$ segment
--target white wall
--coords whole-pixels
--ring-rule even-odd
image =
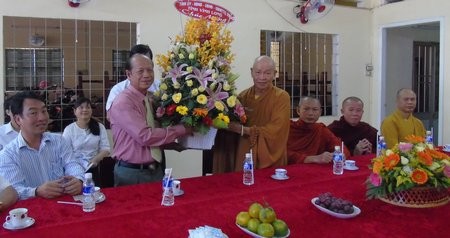
[[[444,67],[450,60],[450,49],[448,46],[450,43],[449,31],[450,33],[450,23],[448,9],[450,9],[450,1],[446,0],[435,0],[431,1],[413,0],[409,0],[392,4],[384,5],[378,8],[373,9],[373,33],[371,41],[373,42],[374,78],[376,82],[372,88],[372,95],[382,95],[381,82],[381,31],[382,27],[396,26],[409,23],[414,24],[431,21],[442,20],[441,26],[443,33],[440,43],[444,50],[440,62],[443,66],[441,73],[440,93],[442,96],[444,92],[449,92],[450,88],[450,82],[448,78],[450,68]],[[439,108],[441,121],[440,133],[441,137],[438,141],[439,144],[443,144],[450,143],[450,104],[444,100],[440,100],[440,110]],[[383,106],[380,100],[374,100],[373,114],[370,115],[372,121],[378,124],[381,120],[380,116]]]
[[[339,104],[346,96],[355,95],[361,97],[365,102],[366,106],[364,119],[370,121],[372,103],[372,77],[365,77],[365,64],[370,63],[372,57],[370,40],[371,32],[371,14],[369,10],[335,6],[331,12],[323,18],[305,25],[301,25],[294,15],[292,9],[296,5],[295,1],[275,0],[254,0],[250,1],[234,0],[211,0],[210,2],[220,5],[231,11],[236,17],[236,21],[229,26],[235,38],[233,45],[233,50],[236,54],[236,59],[234,63],[234,71],[241,76],[237,84],[239,91],[251,85],[249,70],[255,57],[259,55],[259,38],[260,30],[301,31],[335,34],[339,35],[339,69],[338,98]],[[92,20],[138,22],[140,29],[140,42],[149,44],[155,53],[164,53],[168,48],[170,43],[168,37],[173,37],[181,31],[183,22],[186,18],[178,13],[173,6],[174,1],[148,0],[129,0],[125,1],[93,0],[83,4],[78,9],[70,8],[65,0],[47,0],[43,1],[27,0],[16,0],[12,1],[0,1],[0,16],[26,16],[46,18],[74,18]],[[175,176],[184,177],[200,175],[201,167],[201,151],[187,151],[180,154],[173,152],[167,153],[169,165],[174,167]],[[0,91],[4,91],[4,76],[3,51],[0,51]],[[340,115],[332,116],[320,119],[326,123],[335,119]],[[0,18],[0,32],[3,32],[3,22]],[[3,45],[3,37],[0,37],[0,45]]]
[[[413,41],[435,42],[439,42],[439,30],[429,30],[421,28],[401,27],[397,27],[395,28],[391,28],[387,30],[387,37],[386,41],[389,42],[387,47],[386,70],[386,83],[389,87],[386,87],[386,106],[385,115],[387,115],[395,110],[396,106],[395,99],[396,101],[396,93],[399,88],[411,88],[412,81],[413,59]]]

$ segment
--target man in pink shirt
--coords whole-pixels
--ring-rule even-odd
[[[141,54],[137,54],[128,59],[132,69],[127,70],[127,76],[130,81],[130,86],[117,96],[109,112],[114,142],[114,152],[117,162],[114,169],[115,186],[143,183],[161,180],[164,175],[159,161],[161,157],[154,153],[161,146],[173,142],[178,137],[192,133],[191,129],[181,125],[172,126],[167,128],[154,128],[148,125],[147,118],[148,117],[146,108],[147,90],[154,81],[153,61],[146,56]],[[162,152],[158,152],[160,156]]]

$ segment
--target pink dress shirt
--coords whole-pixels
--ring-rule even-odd
[[[114,142],[114,155],[116,159],[131,163],[139,164],[150,163],[154,161],[151,155],[150,146],[160,146],[175,141],[176,138],[187,133],[185,127],[181,125],[172,126],[167,128],[152,128],[147,125],[146,118],[146,111],[144,103],[145,96],[131,85],[116,97],[112,105],[109,114]]]

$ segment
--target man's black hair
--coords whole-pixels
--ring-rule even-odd
[[[131,57],[135,55],[136,54],[141,54],[149,56],[150,59],[153,60],[153,54],[149,46],[147,45],[142,44],[138,44],[134,46],[133,46],[130,51],[128,60],[127,61],[125,67],[126,70],[131,70],[131,65],[130,61]]]
[[[12,114],[15,115],[22,115],[23,111],[23,106],[25,99],[33,99],[38,100],[44,103],[45,103],[39,95],[31,91],[22,91],[13,96],[10,105],[10,109]]]

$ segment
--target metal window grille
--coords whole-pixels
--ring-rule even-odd
[[[269,55],[274,59],[277,71],[275,82],[276,86],[287,91],[291,98],[291,117],[297,117],[296,108],[301,97],[308,96],[318,98],[322,105],[322,115],[335,115],[337,110],[336,97],[336,89],[338,58],[337,50],[339,45],[337,36],[329,34],[287,32],[273,31],[263,31],[261,33],[261,54]]]

